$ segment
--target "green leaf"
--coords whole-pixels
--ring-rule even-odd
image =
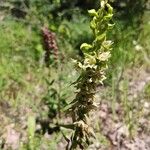
[[[105,39],[106,35],[106,33],[104,33],[98,36],[97,37],[96,39],[99,41],[101,41]]]
[[[90,9],[92,10],[88,10],[88,12],[90,15],[91,16],[98,16],[98,15],[95,9]]]
[[[113,14],[109,14],[105,16],[104,19],[105,20],[110,20],[112,18]]]
[[[94,28],[95,30],[96,26],[95,20],[92,20],[90,24],[90,26],[93,30]]]
[[[83,52],[87,52],[88,50],[92,48],[92,45],[85,43],[83,43],[80,47],[80,48]]]
[[[108,22],[108,29],[112,29],[113,28],[115,24],[109,24]]]
[[[108,7],[108,11],[111,15],[113,12],[113,8],[108,4],[105,5]]]
[[[36,127],[36,122],[35,124],[36,120],[35,122],[35,116],[32,115],[28,117],[28,133],[30,138],[33,138],[34,136],[35,131]]]

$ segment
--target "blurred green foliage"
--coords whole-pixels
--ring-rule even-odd
[[[40,38],[38,35],[38,33],[34,32],[31,28],[25,25],[24,23],[20,22],[12,21],[8,20],[6,21],[2,21],[0,24],[1,43],[0,45],[1,53],[1,57],[5,55],[8,57],[13,56],[24,56],[24,61],[28,60],[30,56],[30,58],[35,58],[35,59],[39,57],[38,55],[42,55],[38,53],[42,52],[42,49],[38,48],[38,47],[40,43]],[[13,57],[12,58],[13,60]]]

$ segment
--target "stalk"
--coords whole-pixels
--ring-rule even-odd
[[[92,30],[94,35],[94,39],[92,43],[91,44],[83,43],[80,48],[82,50],[84,58],[80,61],[75,60],[76,67],[80,74],[79,78],[74,83],[77,90],[75,99],[71,102],[69,110],[70,111],[72,115],[72,119],[74,127],[73,129],[74,131],[71,137],[71,145],[69,149],[74,149],[78,148],[83,149],[90,145],[90,137],[94,137],[94,133],[92,128],[89,123],[89,112],[97,108],[97,104],[95,102],[95,96],[97,89],[97,87],[100,83],[103,84],[103,82],[106,78],[105,73],[106,75],[106,72],[108,61],[111,55],[110,53],[111,51],[112,42],[109,40],[107,40],[106,36],[110,29],[112,29],[114,25],[112,22],[113,12],[113,8],[108,4],[107,0],[101,0],[100,4],[101,8],[96,11],[95,9],[89,10],[89,13],[93,18],[90,24],[90,26]]]

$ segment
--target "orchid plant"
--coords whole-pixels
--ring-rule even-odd
[[[99,10],[97,11],[94,9],[88,11],[89,13],[93,18],[90,24],[90,26],[92,30],[94,35],[94,39],[92,43],[91,44],[83,43],[80,48],[83,53],[84,58],[80,61],[76,60],[74,60],[75,64],[77,70],[80,74],[79,78],[74,82],[74,84],[77,90],[76,93],[77,93],[75,98],[70,104],[69,112],[72,114],[72,119],[73,123],[71,127],[74,131],[71,137],[71,144],[69,148],[67,149],[74,149],[78,148],[83,149],[87,146],[90,145],[90,137],[94,137],[95,136],[92,128],[89,123],[89,112],[97,108],[97,104],[95,102],[95,95],[97,91],[97,87],[100,83],[103,84],[103,82],[106,78],[105,73],[106,75],[106,70],[108,67],[108,61],[111,55],[111,51],[112,41],[106,39],[108,33],[110,29],[112,29],[114,25],[112,21],[113,13],[113,8],[109,5],[107,0],[101,0],[100,4],[101,6]]]

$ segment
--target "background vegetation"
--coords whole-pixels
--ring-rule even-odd
[[[75,90],[71,84],[79,75],[74,71],[74,67],[70,58],[74,58],[81,59],[83,56],[79,46],[84,42],[90,43],[93,39],[89,25],[90,19],[86,10],[99,7],[99,0],[41,0],[1,0],[0,3],[0,122],[0,149],[4,149],[33,150],[64,149],[67,144],[65,138],[69,137],[69,131],[59,127],[56,123],[67,123],[71,121],[65,112],[67,104],[72,100],[75,95]],[[130,0],[110,0],[111,5],[113,6],[115,11],[114,16],[115,27],[111,33],[109,33],[109,38],[113,40],[114,44],[107,74],[107,79],[103,85],[98,87],[97,99],[100,104],[97,112],[91,115],[91,122],[95,129],[97,138],[89,149],[109,149],[122,148],[129,149],[137,147],[143,150],[150,147],[150,114],[149,108],[150,106],[150,41],[150,4],[148,0],[140,0],[136,1]],[[48,66],[45,62],[44,34],[42,32],[42,27],[46,27],[55,34],[56,43],[58,52],[56,57],[56,52],[51,52],[49,57]]]

